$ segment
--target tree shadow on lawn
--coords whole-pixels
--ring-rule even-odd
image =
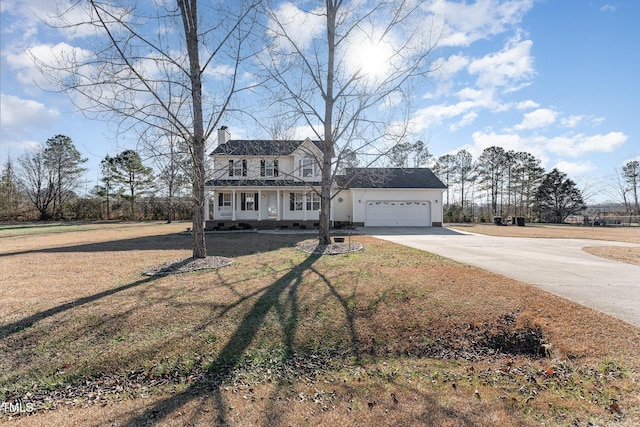
[[[0,253],[0,257],[4,257],[36,253],[69,253],[78,252],[82,253],[97,252],[135,251],[150,250],[190,250],[194,247],[191,236],[183,233],[167,234],[101,242],[72,245],[49,248]],[[294,234],[228,233],[206,235],[207,254],[216,256],[231,257],[236,257],[271,251],[293,246],[301,240],[312,238],[308,235]]]
[[[205,378],[192,384],[184,390],[177,394],[160,401],[140,415],[128,420],[125,425],[130,426],[146,425],[151,419],[157,423],[202,394],[212,394],[218,409],[218,423],[225,424],[227,419],[226,408],[220,386],[233,375],[233,371],[240,363],[244,354],[261,328],[268,313],[274,308],[277,312],[285,340],[286,356],[290,358],[294,354],[293,341],[298,321],[298,308],[296,292],[303,280],[303,276],[321,256],[316,254],[312,254],[264,290],[262,294],[244,317],[227,343],[217,356]],[[279,304],[280,296],[287,291],[287,305]]]
[[[270,285],[242,298],[221,311],[212,322],[220,318],[232,308],[253,297],[261,294],[243,318],[204,376],[192,383],[180,392],[159,401],[138,414],[128,415],[132,418],[123,420],[123,425],[132,427],[141,425],[160,424],[172,415],[184,412],[182,408],[202,398],[211,399],[217,415],[214,425],[229,425],[229,407],[223,394],[223,387],[226,381],[232,379],[235,371],[242,363],[247,351],[265,323],[265,318],[271,310],[275,311],[281,328],[286,359],[296,357],[296,349],[294,340],[299,322],[299,309],[298,292],[307,271],[314,274],[327,289],[330,297],[336,299],[344,312],[345,326],[349,331],[351,353],[357,357],[361,351],[356,329],[353,309],[349,307],[348,298],[343,297],[329,278],[313,265],[324,255],[310,254],[307,258]],[[433,395],[406,384],[400,384],[394,379],[385,379],[383,387],[386,391],[380,392],[380,396],[388,395],[388,386],[393,385],[406,394],[405,405],[412,405],[416,398],[423,402],[422,409],[411,414],[398,413],[403,421],[419,424],[432,419],[435,424],[443,419],[455,420],[461,425],[468,426],[477,425],[466,411],[455,411],[437,402]],[[270,398],[266,398],[263,418],[271,425],[281,425],[286,414],[278,403],[282,401],[278,396],[285,395],[291,386],[290,380],[282,377],[276,383]],[[369,411],[374,406],[379,405],[381,410],[402,410],[395,398],[386,402],[374,402],[369,404]],[[346,395],[356,396],[362,392],[355,384],[346,386]],[[193,415],[192,424],[197,424],[199,411],[191,407]]]
[[[75,300],[34,314],[27,317],[0,327],[0,340],[15,333],[19,332],[32,326],[37,322],[44,319],[66,311],[101,299],[122,291],[149,283],[159,278],[161,276],[152,276],[115,288],[106,290],[102,292]]]
[[[240,234],[223,234],[207,239],[208,253],[228,257],[236,257],[277,250],[286,247],[292,247],[301,239],[302,235],[282,235],[276,236],[251,233],[244,233]],[[136,250],[163,250],[190,249],[190,236],[171,234],[173,235],[165,235],[69,246],[39,250],[0,254],[0,256],[9,256],[32,253],[100,252]],[[162,276],[151,276],[131,283],[71,301],[48,309],[0,327],[0,339],[30,327],[37,322],[60,313],[101,299],[125,290],[149,283]]]

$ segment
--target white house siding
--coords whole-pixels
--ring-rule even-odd
[[[368,202],[385,202],[381,210],[388,209],[390,213],[392,209],[405,209],[405,212],[398,214],[394,221],[388,221],[385,225],[424,225],[429,226],[434,225],[441,225],[443,220],[442,213],[442,190],[436,189],[437,190],[421,189],[416,190],[408,189],[352,189],[353,222],[357,224],[372,225],[382,225],[383,222],[382,215],[371,214],[371,206],[369,218],[370,222],[375,221],[373,224],[367,224],[367,206]],[[425,209],[429,209],[430,220],[415,222],[415,213],[419,210]],[[398,203],[394,206],[387,202],[391,202]],[[425,203],[415,204],[415,202],[427,202]],[[407,202],[411,202],[411,205],[406,205]]]
[[[332,216],[334,221],[341,222],[352,222],[352,194],[351,190],[342,191],[333,198],[332,207]]]

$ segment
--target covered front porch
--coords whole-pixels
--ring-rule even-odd
[[[227,188],[219,188],[211,189],[207,192],[205,207],[205,229],[210,230],[219,229],[266,228],[314,228],[318,226],[320,207],[320,197],[313,187],[306,186],[304,187],[267,189],[259,187]]]

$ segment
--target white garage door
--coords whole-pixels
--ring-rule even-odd
[[[365,209],[365,226],[431,226],[431,202],[427,201],[367,201]]]

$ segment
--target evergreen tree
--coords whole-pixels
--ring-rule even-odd
[[[552,171],[546,174],[536,193],[536,209],[540,216],[550,222],[557,223],[562,223],[569,215],[576,214],[586,208],[581,192],[573,181],[567,178],[567,176],[555,167]]]
[[[89,159],[83,158],[72,142],[71,138],[63,135],[56,135],[46,141],[44,151],[44,162],[45,166],[51,173],[53,189],[53,213],[55,220],[64,218],[63,207],[65,203],[73,193],[73,190],[77,187],[79,179],[86,169],[80,166]]]
[[[502,204],[500,204],[500,211],[498,208],[502,193],[503,180],[505,171],[506,153],[502,147],[493,146],[484,149],[477,162],[478,173],[480,181],[483,185],[485,190],[489,192],[490,198],[491,211],[494,215],[502,213]]]
[[[467,189],[467,184],[474,180],[473,174],[474,170],[473,156],[467,151],[463,149],[455,154],[456,174],[457,181],[460,186],[461,198],[461,208],[464,210],[466,198],[467,198],[465,190]]]
[[[113,181],[120,185],[122,190],[122,197],[130,202],[130,215],[132,219],[135,217],[135,206],[136,202],[153,184],[153,173],[152,168],[144,166],[140,157],[136,151],[132,150],[125,150],[110,161]]]
[[[447,186],[446,195],[446,205],[450,204],[449,196],[450,196],[449,188],[452,183],[454,179],[456,162],[455,164],[455,156],[450,154],[446,154],[437,158],[433,171],[443,183]]]
[[[634,160],[635,161],[630,161],[623,166],[623,175],[625,180],[629,187],[629,189],[632,194],[634,198],[634,206],[633,213],[636,215],[640,214],[640,209],[638,197],[638,187],[640,183],[640,161]]]
[[[12,220],[16,218],[20,206],[21,196],[18,186],[18,179],[15,173],[12,160],[10,157],[4,166],[0,180],[0,220]]]

